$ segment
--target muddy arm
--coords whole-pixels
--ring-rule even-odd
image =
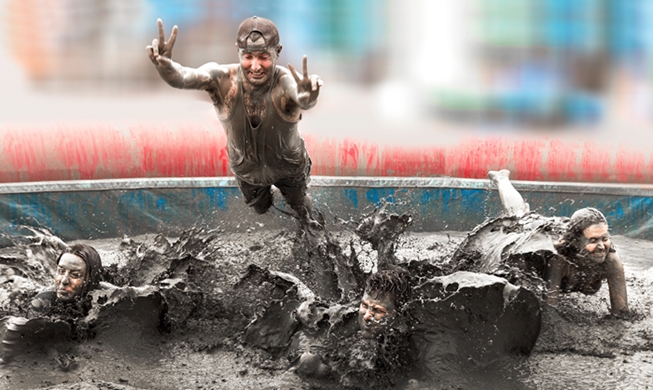
[[[558,256],[553,256],[548,261],[545,276],[547,291],[545,294],[545,299],[549,304],[556,305],[558,302],[560,292],[560,288],[565,266],[565,261]]]
[[[627,293],[626,284],[623,265],[617,253],[615,252],[610,252],[606,258],[605,262],[608,279],[609,291],[611,306],[611,313],[617,315],[628,312]]]
[[[216,63],[209,63],[204,65],[197,69],[193,68],[185,67],[173,61],[169,61],[168,65],[162,66],[156,66],[157,70],[162,79],[172,87],[180,89],[184,89],[207,90],[221,80],[229,71],[225,68],[220,66]]]
[[[151,45],[146,46],[146,50],[151,61],[155,66],[161,78],[173,87],[183,89],[208,89],[212,84],[213,80],[220,80],[229,71],[225,67],[221,67],[215,63],[209,63],[197,69],[182,66],[172,60],[172,50],[176,40],[178,32],[178,27],[174,26],[171,34],[167,42],[165,38],[163,26],[161,19],[157,19],[158,31],[158,37],[153,40]]]

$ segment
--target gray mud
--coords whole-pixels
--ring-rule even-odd
[[[273,302],[291,295],[286,302],[299,302],[301,293],[288,281],[270,274],[266,270],[293,275],[329,305],[357,306],[365,274],[348,270],[355,259],[368,271],[379,260],[402,263],[418,259],[423,275],[454,267],[447,262],[467,234],[458,232],[394,235],[395,242],[381,247],[381,255],[353,232],[343,231],[319,238],[320,245],[311,245],[311,240],[298,239],[296,230],[260,230],[253,228],[245,233],[191,231],[176,239],[150,235],[122,239],[86,241],[99,250],[110,282],[120,286],[158,286],[167,303],[167,312],[160,324],[156,297],[146,294],[141,307],[135,299],[99,314],[94,333],[84,340],[66,341],[41,349],[27,350],[0,367],[0,389],[290,389],[339,388],[337,384],[302,380],[292,369],[294,355],[282,352],[289,335],[273,334],[266,338],[266,348],[254,347],[243,341],[245,330]],[[483,365],[467,364],[448,365],[437,382],[403,377],[392,386],[398,389],[550,389],[653,388],[653,277],[652,242],[617,236],[613,238],[625,264],[631,317],[623,319],[610,316],[607,284],[595,295],[565,294],[557,308],[543,305],[541,333],[530,356],[506,356]],[[39,289],[53,283],[47,260],[57,251],[41,243],[21,244],[0,250],[0,264],[4,267],[0,292],[0,315],[22,316],[29,300]],[[16,259],[28,259],[28,265],[18,265]]]

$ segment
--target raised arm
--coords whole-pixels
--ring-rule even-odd
[[[158,19],[158,39],[154,39],[151,45],[146,46],[146,50],[150,59],[156,68],[163,80],[173,87],[183,89],[207,89],[212,85],[213,81],[218,79],[227,72],[216,63],[212,63],[206,64],[197,69],[182,66],[172,60],[172,50],[176,40],[178,31],[178,27],[174,26],[168,41],[165,41],[163,24],[161,19]]]
[[[318,75],[308,75],[307,66],[307,57],[303,56],[303,70],[301,79],[299,74],[292,65],[288,64],[288,68],[293,78],[286,76],[282,77],[282,86],[291,99],[302,109],[306,110],[311,108],[316,104],[320,88],[324,84]]]
[[[627,293],[626,284],[623,265],[617,253],[615,252],[609,252],[606,258],[605,263],[607,275],[612,314],[617,315],[628,312]]]

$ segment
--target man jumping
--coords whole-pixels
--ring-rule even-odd
[[[172,51],[178,32],[177,26],[173,27],[169,40],[165,42],[163,25],[161,19],[157,20],[159,37],[146,47],[149,57],[164,81],[174,88],[204,90],[209,94],[226,133],[228,154],[231,168],[247,204],[260,214],[267,212],[273,201],[271,186],[277,187],[289,205],[296,213],[301,222],[313,227],[321,227],[312,217],[312,207],[310,199],[306,193],[311,165],[311,161],[297,126],[302,110],[310,109],[316,104],[322,82],[318,75],[308,75],[306,55],[303,59],[303,71],[301,75],[289,64],[288,69],[275,64],[282,49],[277,28],[272,21],[254,16],[243,21],[239,26],[236,43],[240,62],[236,64],[220,65],[212,61],[196,69],[183,66],[171,60]]]

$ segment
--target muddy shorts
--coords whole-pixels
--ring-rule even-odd
[[[298,211],[303,207],[308,183],[310,179],[311,160],[302,173],[296,176],[281,179],[272,184],[279,189],[289,206],[294,210]],[[236,176],[237,183],[245,199],[246,204],[251,207],[259,214],[264,214],[271,207],[273,200],[271,189],[271,185],[260,186],[251,184],[241,180]]]

